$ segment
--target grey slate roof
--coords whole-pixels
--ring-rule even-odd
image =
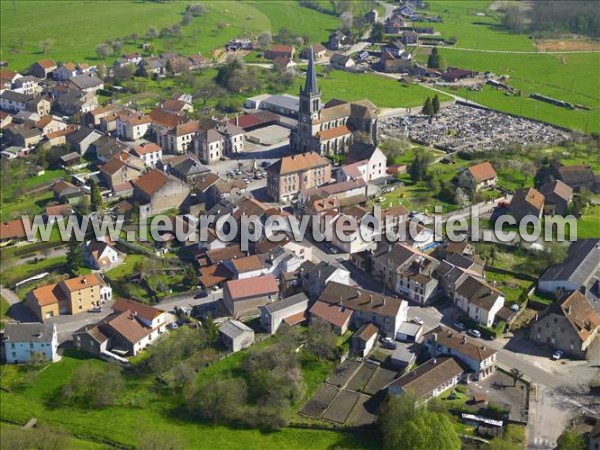
[[[103,84],[103,81],[94,74],[84,74],[78,75],[69,80],[74,84],[81,90],[98,87]]]
[[[5,90],[0,96],[5,99],[15,102],[24,103],[31,99],[33,97],[18,92],[7,90]]]
[[[410,322],[402,322],[397,332],[398,333],[403,334],[409,336],[416,336],[422,328],[422,325]]]
[[[319,93],[316,80],[316,72],[314,64],[314,50],[311,45],[309,52],[309,59],[307,72],[304,89],[303,93],[308,94],[315,94]]]
[[[303,302],[308,302],[308,299],[304,293],[299,293],[294,295],[278,301],[269,304],[264,307],[270,314],[280,311],[300,303]]]
[[[262,102],[269,104],[294,111],[299,111],[299,98],[294,96],[288,95],[274,95]]]
[[[539,281],[548,281],[559,280],[568,281],[578,286],[584,285],[591,276],[600,271],[600,239],[583,239],[572,243],[569,248],[567,260],[564,263],[550,266],[546,272],[540,277]]]
[[[54,325],[48,323],[44,324],[40,323],[7,323],[4,332],[4,340],[12,342],[51,342],[53,337]]]
[[[225,322],[220,326],[219,331],[233,340],[241,335],[245,332],[253,332],[252,329],[241,322],[236,320],[230,320]]]

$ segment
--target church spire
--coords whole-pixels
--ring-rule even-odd
[[[310,48],[308,68],[305,82],[304,93],[309,95],[313,94],[317,94],[319,93],[316,80],[316,72],[314,64],[314,49],[312,45]]]

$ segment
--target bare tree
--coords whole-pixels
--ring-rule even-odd
[[[49,38],[45,38],[44,40],[40,41],[39,45],[40,51],[44,54],[48,53],[52,48],[54,46],[55,42],[53,39]]]

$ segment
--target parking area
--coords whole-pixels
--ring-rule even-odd
[[[488,401],[506,407],[510,412],[509,419],[527,421],[527,385],[519,381],[515,387],[512,376],[497,370],[493,374],[481,381],[469,384],[468,389],[468,393],[472,396],[482,396]]]

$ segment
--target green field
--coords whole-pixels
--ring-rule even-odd
[[[380,108],[403,108],[418,107],[422,105],[426,98],[436,94],[416,84],[406,86],[393,79],[369,73],[359,74],[335,70],[328,74],[318,77],[317,82],[323,94],[323,102],[336,98],[348,101],[353,101],[367,98]],[[296,86],[289,90],[290,94],[297,95],[304,82],[304,73],[296,81]],[[450,98],[440,94],[440,101],[450,100]]]
[[[2,28],[1,58],[9,62],[9,68],[21,71],[37,60],[47,57],[60,61],[78,61],[98,62],[95,51],[96,45],[107,40],[122,39],[136,32],[141,38],[151,25],[159,30],[180,23],[186,7],[190,2],[178,1],[168,2],[116,1],[38,1],[18,0],[13,2],[1,1]],[[191,24],[182,28],[183,38],[157,38],[153,40],[155,54],[164,50],[173,50],[186,54],[201,52],[208,56],[213,49],[222,48],[230,38],[245,35],[254,35],[265,30],[276,32],[283,26],[295,32],[308,35],[314,40],[325,40],[330,32],[337,27],[339,20],[335,17],[302,7],[296,2],[279,2],[261,1],[245,2],[219,1],[215,2],[202,2],[207,12],[205,16],[194,18]],[[40,51],[39,43],[46,38],[50,38],[55,42],[45,55]],[[135,42],[127,39],[123,51],[134,51],[139,49],[142,38]],[[43,17],[44,21],[31,21],[32,17]],[[18,52],[10,51],[16,48]]]
[[[597,86],[600,75],[600,53],[570,54],[566,55],[491,53],[446,49],[441,48],[440,53],[450,66],[485,72],[490,71],[498,75],[508,75],[507,83],[524,94],[520,97],[509,97],[498,91],[487,88],[480,92],[468,92],[468,99],[499,110],[534,118],[589,133],[600,130],[600,92]],[[456,37],[455,47],[468,49],[525,52],[536,51],[534,43],[527,35],[507,32],[500,25],[497,13],[486,10],[491,1],[438,1],[432,0],[429,14],[440,14],[445,21],[440,24],[436,23],[431,25],[446,38]],[[590,107],[592,111],[580,110],[574,111],[527,98],[530,93],[539,93],[561,100]],[[414,53],[417,61],[426,62],[428,49],[420,49]],[[450,91],[467,98],[466,90]],[[486,16],[477,16],[483,12]]]
[[[3,407],[0,413],[2,420],[23,424],[32,417],[62,429],[84,440],[102,440],[131,448],[138,444],[141,430],[151,428],[154,432],[175,435],[186,443],[186,448],[208,448],[231,449],[243,448],[262,449],[299,449],[309,447],[314,448],[374,448],[378,446],[371,436],[337,431],[296,429],[288,428],[275,432],[263,432],[253,429],[235,428],[196,421],[178,409],[179,396],[153,388],[155,382],[150,378],[143,378],[129,374],[126,378],[126,390],[120,405],[98,410],[81,410],[67,406],[56,405],[52,402],[86,356],[68,350],[61,362],[52,365],[38,375],[34,382],[24,387],[17,387],[2,393],[2,403],[11,407]],[[94,364],[105,365],[103,361],[93,360]]]

